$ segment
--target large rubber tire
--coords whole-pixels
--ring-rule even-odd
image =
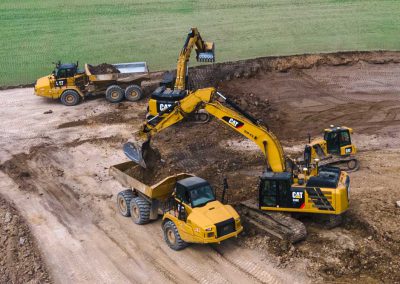
[[[62,103],[63,104],[67,106],[74,106],[78,104],[79,104],[81,98],[77,91],[73,90],[67,90],[63,92],[60,99]]]
[[[130,211],[133,222],[140,225],[148,223],[150,219],[150,213],[151,205],[148,201],[141,197],[136,197],[131,200],[130,205]]]
[[[179,234],[179,232],[176,226],[172,221],[168,220],[163,225],[164,239],[168,246],[172,249],[178,251],[183,249],[187,247],[188,245],[189,244],[182,240]]]
[[[106,90],[105,94],[106,100],[112,103],[116,103],[121,102],[124,98],[124,91],[120,86],[116,85],[110,85]]]
[[[140,100],[143,96],[143,92],[140,86],[136,85],[129,85],[125,90],[125,97],[128,101],[132,101],[132,102]]]
[[[133,191],[129,189],[128,189],[118,193],[117,198],[117,207],[119,211],[122,216],[129,217],[131,216],[130,205],[131,201],[135,196],[133,193]]]

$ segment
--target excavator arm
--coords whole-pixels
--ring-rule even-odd
[[[190,32],[189,32],[183,47],[179,55],[177,66],[176,79],[174,89],[179,90],[185,90],[186,88],[187,66],[193,47],[195,47],[196,53],[196,57],[197,61],[204,62],[215,62],[214,47],[214,42],[206,42],[202,39],[200,34],[196,28],[191,28]]]
[[[128,142],[123,148],[128,157],[145,167],[143,159],[143,153],[148,149],[151,138],[159,132],[180,121],[192,113],[200,109],[204,109],[220,121],[254,142],[265,155],[268,169],[274,172],[285,172],[285,161],[282,147],[278,139],[268,129],[263,126],[254,118],[242,110],[233,102],[218,92],[213,88],[200,89],[190,94],[182,100],[178,101],[165,112],[171,111],[167,116],[162,117],[163,113],[144,123],[138,134],[138,141],[145,141],[140,145],[136,146]],[[232,108],[226,107],[217,100],[219,98]],[[158,121],[155,124],[152,120]]]

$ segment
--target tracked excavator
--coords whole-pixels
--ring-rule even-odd
[[[353,129],[348,127],[331,125],[330,127],[325,129],[323,138],[318,138],[312,141],[309,136],[309,143],[306,145],[304,153],[304,163],[307,164],[316,159],[319,159],[319,166],[337,166],[344,169],[348,172],[357,171],[359,167],[359,162],[355,155],[357,152],[356,146],[352,143],[351,136]]]
[[[231,100],[212,88],[205,88],[191,92],[183,99],[175,102],[169,107],[152,118],[145,121],[137,135],[135,142],[129,142],[124,145],[124,152],[130,159],[144,167],[153,167],[146,162],[151,160],[151,154],[153,150],[150,146],[151,138],[159,132],[179,122],[200,109],[204,109],[219,121],[256,143],[266,158],[266,170],[260,177],[258,200],[248,201],[241,205],[245,207],[245,219],[276,237],[294,242],[300,241],[306,237],[306,230],[304,224],[291,216],[287,213],[304,213],[327,217],[331,226],[339,224],[342,216],[349,206],[349,194],[350,178],[346,172],[334,167],[319,167],[317,163],[308,165],[308,167],[300,168],[286,159],[280,142],[274,134],[258,120],[243,110]]]
[[[153,92],[149,101],[147,118],[151,118],[162,112],[166,115],[169,111],[165,111],[177,101],[179,101],[186,97],[190,91],[188,76],[188,64],[193,48],[196,52],[196,60],[199,62],[215,62],[215,46],[213,42],[207,42],[203,40],[197,28],[191,28],[187,36],[184,44],[179,54],[176,70],[176,74],[170,73],[166,73],[158,88]],[[209,119],[209,115],[203,110],[199,110],[192,114],[191,118],[198,122],[206,123]]]

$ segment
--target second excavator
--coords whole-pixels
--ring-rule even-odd
[[[152,118],[162,111],[164,114],[169,113],[166,110],[177,101],[183,99],[190,91],[188,72],[188,64],[193,48],[196,52],[196,60],[199,62],[215,62],[214,42],[207,42],[203,40],[197,28],[191,28],[187,36],[184,44],[179,54],[177,64],[175,76],[173,73],[166,73],[158,88],[153,92],[149,101],[147,118]],[[207,122],[209,118],[208,114],[202,111],[193,113],[194,119],[198,122]]]
[[[280,238],[294,242],[304,239],[306,235],[306,230],[302,222],[281,213],[299,213],[316,214],[327,217],[331,227],[340,223],[342,214],[349,208],[349,194],[350,178],[346,172],[334,167],[319,167],[317,163],[310,164],[306,167],[299,167],[284,156],[283,148],[275,135],[257,119],[243,110],[231,100],[212,88],[203,88],[190,93],[184,98],[174,103],[169,107],[152,118],[145,121],[136,138],[134,143],[128,143],[124,145],[125,154],[134,161],[144,167],[152,167],[145,162],[150,159],[149,155],[151,151],[150,142],[152,137],[164,129],[179,122],[193,113],[202,109],[244,136],[256,143],[265,156],[266,160],[266,170],[260,177],[258,201],[250,201],[245,204],[249,215],[254,217],[252,222],[258,222],[257,226],[266,226],[268,232]]]

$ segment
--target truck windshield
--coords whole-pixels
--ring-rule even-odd
[[[200,207],[206,205],[208,202],[216,200],[212,189],[210,185],[205,184],[190,190],[190,198],[192,203],[192,207]]]

